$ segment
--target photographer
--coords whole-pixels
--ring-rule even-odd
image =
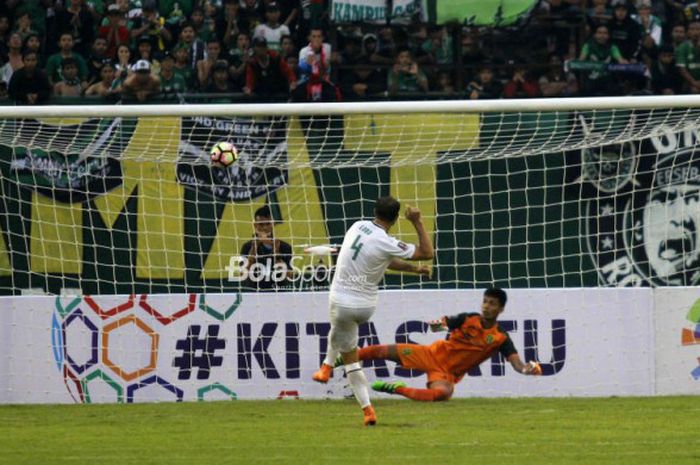
[[[388,88],[389,94],[394,95],[398,93],[409,92],[428,92],[428,81],[426,76],[414,61],[409,49],[405,48],[398,51],[396,58],[396,62],[389,73],[388,78]]]
[[[243,245],[240,253],[242,257],[247,258],[245,265],[247,272],[246,278],[243,282],[244,287],[261,290],[266,289],[274,289],[284,286],[288,281],[288,277],[292,269],[292,249],[291,245],[279,239],[274,238],[274,222],[269,206],[263,206],[254,213],[254,238]],[[279,271],[275,270],[276,266]]]

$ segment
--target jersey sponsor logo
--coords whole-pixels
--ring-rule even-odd
[[[492,344],[494,341],[494,336],[492,334],[488,334],[485,340],[487,344]]]
[[[129,143],[137,123],[135,119],[88,119],[76,124],[56,124],[35,120],[25,120],[20,124],[14,125],[9,122],[0,130],[0,139],[13,146],[0,145],[3,158],[12,160],[9,164],[3,164],[3,170],[8,178],[15,179],[24,186],[34,189],[41,194],[64,203],[81,203],[121,185],[122,179],[121,155]],[[9,129],[11,134],[4,133]]]
[[[188,188],[223,201],[244,202],[267,195],[286,185],[288,178],[288,170],[279,166],[286,166],[287,160],[286,120],[282,118],[268,118],[264,119],[242,118],[231,119],[227,118],[194,117],[182,119],[181,141],[179,147],[179,162],[177,168],[177,179],[179,183]],[[209,150],[213,144],[220,141],[229,141],[237,147],[240,156],[237,162],[226,168],[213,167],[209,160]]]
[[[592,182],[598,189],[598,195],[587,202],[586,237],[591,256],[597,266],[600,282],[605,285],[620,286],[660,285],[700,285],[700,161],[693,157],[694,146],[700,135],[692,131],[677,133],[666,131],[641,142],[639,167],[634,168],[631,180],[617,186],[615,190],[607,190],[598,183]],[[617,162],[617,169],[624,176],[634,167],[621,157]],[[617,195],[604,195],[612,191]]]

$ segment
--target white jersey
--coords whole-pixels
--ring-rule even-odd
[[[330,302],[347,307],[376,307],[378,286],[391,260],[395,257],[409,259],[414,255],[415,245],[411,244],[406,244],[387,234],[385,230],[371,221],[356,221],[346,233],[337,260],[334,277],[330,290]]]
[[[253,36],[254,38],[261,37],[266,39],[269,49],[276,51],[281,51],[281,38],[286,35],[290,35],[289,27],[283,24],[273,28],[264,23],[255,27]]]

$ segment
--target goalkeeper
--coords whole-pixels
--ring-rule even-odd
[[[367,346],[359,350],[359,360],[383,359],[394,361],[405,368],[423,370],[427,375],[427,389],[409,388],[402,382],[375,381],[372,385],[373,390],[402,396],[419,401],[445,401],[451,398],[455,384],[459,382],[468,371],[490,357],[495,351],[499,351],[511,364],[516,371],[525,375],[542,375],[541,367],[535,362],[523,363],[507,333],[498,327],[497,318],[504,309],[507,299],[506,292],[496,287],[485,290],[481,307],[482,313],[464,313],[451,317],[446,317],[429,322],[432,331],[449,330],[451,334],[447,340],[439,340],[429,345],[405,344]]]

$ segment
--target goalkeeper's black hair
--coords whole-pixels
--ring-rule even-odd
[[[385,196],[378,199],[375,204],[374,213],[376,217],[384,221],[391,223],[395,222],[399,214],[400,208],[400,202],[391,196]]]
[[[484,296],[493,297],[499,300],[502,307],[505,307],[507,300],[507,295],[505,291],[499,288],[494,287],[485,289]]]

